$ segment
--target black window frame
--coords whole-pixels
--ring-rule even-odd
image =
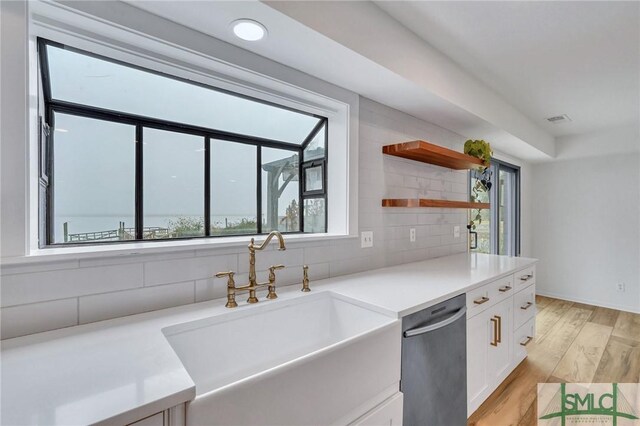
[[[299,231],[284,231],[283,234],[304,234],[304,201],[308,199],[323,198],[325,202],[325,233],[328,232],[328,213],[327,178],[329,119],[325,117],[187,79],[146,68],[42,38],[37,39],[39,74],[41,78],[44,101],[44,118],[40,124],[43,141],[40,145],[40,163],[44,165],[45,170],[41,171],[40,181],[46,185],[45,200],[39,200],[46,214],[40,214],[39,225],[44,231],[45,241],[39,240],[40,248],[148,242],[160,242],[209,238],[220,238],[266,234],[262,229],[262,148],[276,148],[290,151],[298,155],[298,170],[299,190],[298,199]],[[49,77],[47,46],[59,48],[187,83],[282,109],[317,118],[318,122],[300,144],[241,134],[113,110],[54,99],[52,95]],[[55,188],[55,174],[53,168],[55,113],[59,113],[136,126],[135,165],[135,240],[92,240],[85,242],[54,242],[54,217],[53,192]],[[143,239],[144,224],[143,205],[143,141],[144,127],[199,136],[204,138],[204,235],[161,239]],[[211,235],[211,163],[211,140],[219,140],[255,146],[257,159],[256,196],[256,220],[257,232],[249,234],[245,233],[217,235]],[[320,163],[323,169],[323,190],[310,193],[304,191],[305,171],[310,165]],[[323,127],[325,134],[325,149],[324,158],[304,162],[304,150]]]

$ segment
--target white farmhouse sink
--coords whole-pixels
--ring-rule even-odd
[[[189,404],[187,411],[187,424],[200,425],[288,425],[324,425],[346,423],[368,410],[367,404],[398,383],[400,376],[400,321],[353,304],[348,299],[329,292],[320,292],[284,301],[264,302],[252,309],[241,309],[218,316],[165,328],[164,334],[196,384],[196,399]]]

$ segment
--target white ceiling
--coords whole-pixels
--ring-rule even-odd
[[[297,1],[172,1],[124,0],[139,8],[268,58],[469,137],[488,139],[500,151],[523,159],[544,160],[554,157],[554,137],[606,131],[617,128],[640,128],[640,2],[600,2],[578,1],[517,2],[397,1],[355,2]],[[269,31],[268,39],[255,43],[247,43],[232,36],[229,23],[237,18],[253,18],[265,24]],[[573,122],[553,125],[545,117],[568,114]]]
[[[505,125],[500,124],[478,111],[444,94],[435,92],[427,85],[416,83],[415,78],[390,69],[389,64],[352,44],[343,37],[332,37],[309,21],[327,21],[322,17],[342,15],[329,26],[347,36],[359,37],[361,29],[349,29],[352,16],[360,16],[360,27],[379,27],[378,37],[386,43],[369,42],[365,47],[374,45],[382,48],[381,55],[397,66],[398,47],[408,42],[413,48],[402,54],[401,58],[410,59],[416,50],[427,44],[371,2],[283,2],[281,6],[299,7],[306,16],[292,16],[274,9],[272,5],[254,1],[153,1],[125,0],[136,7],[261,55],[410,114],[454,131],[466,137],[489,139],[497,150],[524,159],[544,159],[553,154],[552,139],[548,133],[536,129],[525,115],[509,113],[509,109],[515,110],[507,103],[496,109],[496,99],[491,99],[491,107],[498,112]],[[252,18],[265,24],[269,32],[268,37],[261,42],[247,43],[233,36],[229,23],[238,18]],[[432,74],[419,73],[421,78],[442,88],[450,88],[468,97],[486,99],[475,103],[482,109],[488,105],[486,97],[482,95],[475,96],[470,93],[478,93],[477,87],[467,94],[464,89],[470,87],[451,84],[465,71],[455,72],[455,77],[446,72],[432,65]],[[416,52],[418,63],[401,66],[402,70],[421,70],[429,61],[422,52]],[[438,61],[452,62],[436,50]],[[479,82],[472,84],[485,86]]]
[[[640,2],[594,2],[584,1],[500,2],[412,1],[390,2],[377,1],[376,4],[423,39],[501,95],[536,124],[555,136],[585,133],[626,125],[640,126]],[[573,121],[565,124],[550,124],[544,118],[567,113]]]

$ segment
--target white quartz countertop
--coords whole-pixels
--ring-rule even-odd
[[[126,424],[195,398],[195,385],[162,333],[164,327],[227,313],[223,299],[210,301],[6,340],[1,342],[1,412],[0,423],[4,425],[36,424],[59,425],[91,424],[95,423]],[[534,264],[536,259],[466,253],[311,282],[312,292],[331,291],[353,299],[357,303],[395,318],[402,317]],[[278,289],[279,300],[303,297],[310,293],[300,293],[298,285]],[[237,309],[254,309],[262,303],[275,303],[266,301],[256,305],[241,304]]]

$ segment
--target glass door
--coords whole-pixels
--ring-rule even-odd
[[[492,158],[490,170],[492,178],[492,186],[489,192],[479,192],[475,194],[478,202],[489,202],[491,206],[490,210],[484,209],[480,210],[474,209],[470,210],[470,219],[474,220],[476,226],[474,238],[476,245],[471,250],[475,252],[515,256],[520,255],[520,171],[519,167]],[[478,178],[475,172],[470,172],[470,183],[472,192]]]
[[[519,207],[518,186],[519,170],[515,168],[499,163],[497,177],[497,209],[495,209],[497,213],[497,245],[496,250],[497,254],[513,256],[519,255],[518,214]]]

